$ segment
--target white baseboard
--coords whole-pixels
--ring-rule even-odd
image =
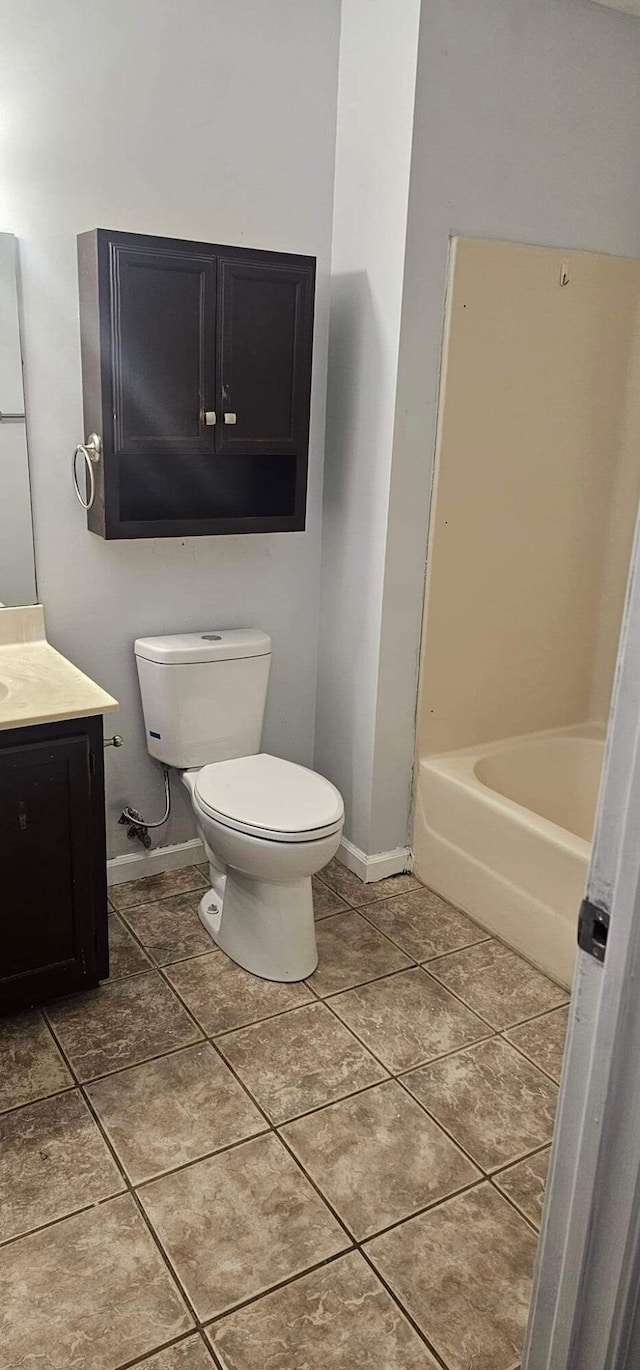
[[[198,863],[206,861],[203,843],[200,839],[192,839],[185,842],[148,851],[129,853],[107,860],[107,882],[110,886]]]
[[[109,886],[119,884],[206,861],[204,846],[200,839],[192,839],[185,842],[148,851],[127,853],[107,860],[107,882]],[[412,870],[412,851],[407,847],[368,856],[348,840],[343,838],[337,854],[340,861],[366,883]]]
[[[409,847],[398,848],[391,851],[378,853],[368,856],[348,840],[343,837],[337,854],[339,860],[365,883],[376,881],[394,875],[410,871],[412,867],[412,853]]]

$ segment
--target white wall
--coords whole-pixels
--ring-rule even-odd
[[[8,606],[34,602],[36,598],[35,569],[29,475],[25,424],[23,420],[0,419],[0,603]],[[17,245],[13,235],[0,232],[0,414],[24,414],[24,397],[18,307]]]
[[[377,678],[377,708],[370,794],[362,796],[359,827],[368,831],[366,851],[390,850],[407,839],[428,508],[435,426],[448,241],[451,234],[494,237],[640,256],[640,21],[574,0],[431,0],[422,8],[400,356]],[[343,534],[353,547],[361,536],[355,511]],[[382,548],[377,540],[375,578],[380,583]],[[329,504],[327,518],[330,525],[336,513]]]
[[[274,655],[265,734],[266,748],[302,763],[312,762],[330,248],[340,0],[120,0],[0,0],[0,227],[19,236],[24,297],[24,343],[39,590],[52,642],[122,702],[113,726],[126,737],[125,749],[107,753],[110,852],[129,850],[124,830],[114,824],[124,799],[153,814],[161,805],[161,773],[146,755],[132,651],[136,635],[216,626],[257,625],[272,634]],[[70,458],[82,432],[76,253],[76,233],[97,226],[318,255],[318,280],[307,532],[292,534],[105,543],[87,532],[71,487]],[[195,831],[186,795],[174,784],[175,817],[158,838],[163,843],[183,840]]]
[[[400,326],[420,0],[343,0],[340,57],[332,266],[332,289],[327,418],[322,620],[319,655],[316,766],[340,787],[346,804],[346,836],[368,851],[384,562]]]

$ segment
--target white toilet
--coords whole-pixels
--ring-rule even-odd
[[[311,878],[338,850],[344,819],[342,796],[330,782],[309,769],[259,751],[271,658],[271,639],[260,630],[241,629],[137,639],[134,646],[140,684],[148,750],[158,760],[183,772],[210,865],[212,887],[201,900],[200,917],[215,943],[237,963],[257,976],[276,981],[298,981],[313,973],[317,962]]]

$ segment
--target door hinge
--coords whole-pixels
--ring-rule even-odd
[[[604,963],[610,920],[610,914],[586,899],[581,903],[578,925],[578,944],[581,950],[585,951],[598,961]]]

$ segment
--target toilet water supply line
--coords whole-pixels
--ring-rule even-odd
[[[139,812],[133,808],[128,806],[124,808],[118,821],[121,825],[128,825],[128,838],[139,840],[146,849],[150,849],[151,841],[148,830],[158,828],[164,825],[170,816],[171,808],[170,775],[169,769],[163,767],[165,806],[165,810],[161,819],[155,822],[145,820]]]

